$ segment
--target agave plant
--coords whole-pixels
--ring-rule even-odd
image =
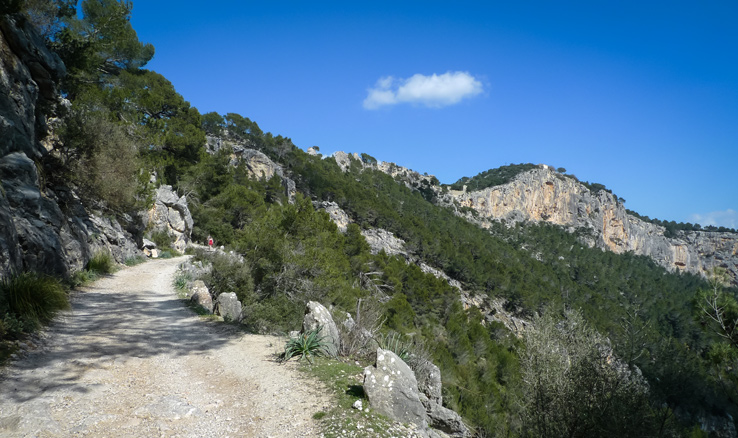
[[[394,352],[399,357],[404,361],[407,362],[412,353],[412,343],[397,332],[391,332],[385,335],[381,335],[376,340],[380,348]]]
[[[306,359],[312,363],[312,356],[321,356],[327,354],[327,345],[325,341],[325,337],[320,334],[322,327],[319,326],[315,329],[304,333],[300,333],[297,337],[291,338],[286,343],[283,361],[286,361],[293,357],[298,357],[298,360]]]

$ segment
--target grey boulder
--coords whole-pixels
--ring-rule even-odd
[[[232,293],[223,293],[218,296],[217,299],[216,309],[218,314],[223,317],[224,321],[231,322],[240,322],[242,318],[242,306],[235,293],[231,292]]]
[[[421,402],[417,381],[413,372],[406,363],[391,351],[378,348],[375,366],[366,367],[364,371],[364,391],[372,408],[393,420],[405,423],[414,423],[421,429],[427,429],[426,409]]]
[[[329,311],[321,304],[317,302],[311,301],[306,304],[305,316],[303,320],[302,333],[306,333],[320,328],[320,334],[323,338],[326,353],[332,356],[336,356],[340,345],[340,339],[338,329]]]

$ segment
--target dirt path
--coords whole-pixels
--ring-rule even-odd
[[[74,295],[71,311],[60,316],[46,331],[44,345],[32,351],[5,370],[0,381],[0,437],[63,437],[74,436],[107,437],[313,437],[320,435],[311,417],[328,404],[327,396],[299,375],[294,363],[278,365],[273,356],[284,344],[283,338],[247,335],[226,324],[204,321],[182,306],[171,286],[176,268],[183,258],[151,261],[119,272]]]

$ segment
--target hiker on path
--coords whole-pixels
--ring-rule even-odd
[[[208,244],[209,248],[212,252],[213,249],[213,246],[214,242],[211,236],[208,236]]]

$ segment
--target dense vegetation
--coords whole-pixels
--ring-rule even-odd
[[[70,69],[61,90],[72,101],[47,164],[55,177],[72,181],[90,202],[101,199],[103,208],[118,214],[148,205],[152,173],[187,196],[195,222],[194,238],[201,241],[209,234],[238,255],[214,257],[212,271],[205,280],[214,293],[235,292],[246,310],[245,324],[254,331],[283,333],[298,328],[307,299],[333,306],[335,316],[362,313],[375,335],[397,333],[418,352],[427,351],[443,373],[445,405],[457,410],[483,434],[506,436],[561,436],[622,436],[636,432],[641,436],[685,435],[704,415],[736,415],[735,340],[728,322],[736,316],[735,290],[709,284],[697,276],[669,273],[647,258],[628,254],[618,255],[581,244],[577,236],[550,225],[494,225],[486,231],[431,203],[430,197],[354,160],[346,173],[333,160],[307,155],[286,138],[263,132],[255,122],[236,113],[199,115],[163,76],[143,68],[153,55],[152,46],[139,42],[129,22],[131,3],[113,0],[86,0],[81,3],[82,18],[78,18],[70,1],[36,0],[14,4],[42,31]],[[457,290],[400,257],[371,253],[360,230],[375,227],[387,229],[406,242],[406,251],[460,281],[468,292],[506,299],[508,311],[538,321],[540,339],[530,335],[521,340],[475,308],[463,309]],[[226,147],[211,155],[205,152],[206,133],[261,151],[284,167],[300,193],[289,203],[279,178],[255,179],[243,165],[231,165],[231,151]],[[451,188],[477,190],[506,182],[534,166],[522,164],[489,170],[477,177],[460,179]],[[335,201],[354,221],[345,233],[339,232],[326,213],[314,210],[312,200]],[[533,417],[553,381],[562,389],[550,417]],[[611,390],[612,398],[588,398],[578,381],[611,388],[624,384],[630,391]],[[599,346],[609,342],[625,369],[612,374]],[[556,344],[570,352],[571,362],[556,362],[548,350],[535,346]],[[581,418],[562,414],[583,411],[586,428],[571,428]],[[530,380],[543,369],[549,372],[552,382]],[[644,381],[628,377],[639,371]],[[617,403],[617,409],[605,409],[607,403]]]
[[[472,177],[463,177],[448,187],[453,190],[462,190],[465,185],[468,191],[476,191],[495,186],[506,184],[513,180],[518,174],[539,167],[530,163],[521,163],[502,166],[498,168],[490,169],[480,173]]]
[[[683,427],[673,421],[673,411],[686,409],[692,412],[733,410],[729,395],[721,389],[707,356],[714,341],[694,320],[691,303],[697,290],[707,286],[701,278],[686,274],[670,274],[644,256],[618,255],[581,245],[577,237],[551,225],[505,227],[499,224],[487,232],[428,202],[422,194],[394,181],[390,176],[354,162],[349,172],[342,172],[334,161],[310,156],[295,147],[264,140],[266,134],[250,134],[239,139],[286,165],[301,192],[315,199],[335,201],[356,221],[343,236],[302,197],[293,206],[266,191],[276,192],[276,181],[256,182],[240,175],[240,167],[228,168],[227,150],[203,160],[191,175],[205,187],[215,187],[204,174],[221,179],[221,189],[194,210],[197,221],[218,232],[224,242],[236,247],[251,268],[247,290],[257,292],[245,301],[264,314],[250,316],[263,329],[287,330],[297,326],[302,303],[308,296],[353,313],[358,300],[387,295],[385,328],[413,335],[419,344],[435,344],[431,354],[444,373],[446,402],[490,433],[517,433],[522,415],[518,410],[520,371],[517,354],[522,346],[496,323],[481,325],[484,318],[477,310],[462,310],[457,291],[400,258],[369,254],[358,233],[359,228],[381,227],[406,240],[406,250],[463,282],[468,290],[508,299],[508,308],[529,317],[547,308],[580,309],[593,328],[611,338],[616,352],[628,366],[638,366],[649,380],[649,410],[643,411],[642,428],[666,427],[673,431]],[[360,282],[371,273],[380,291]],[[310,231],[293,223],[293,216],[310,223]],[[251,198],[252,209],[235,204]],[[666,411],[659,408],[666,401]]]

